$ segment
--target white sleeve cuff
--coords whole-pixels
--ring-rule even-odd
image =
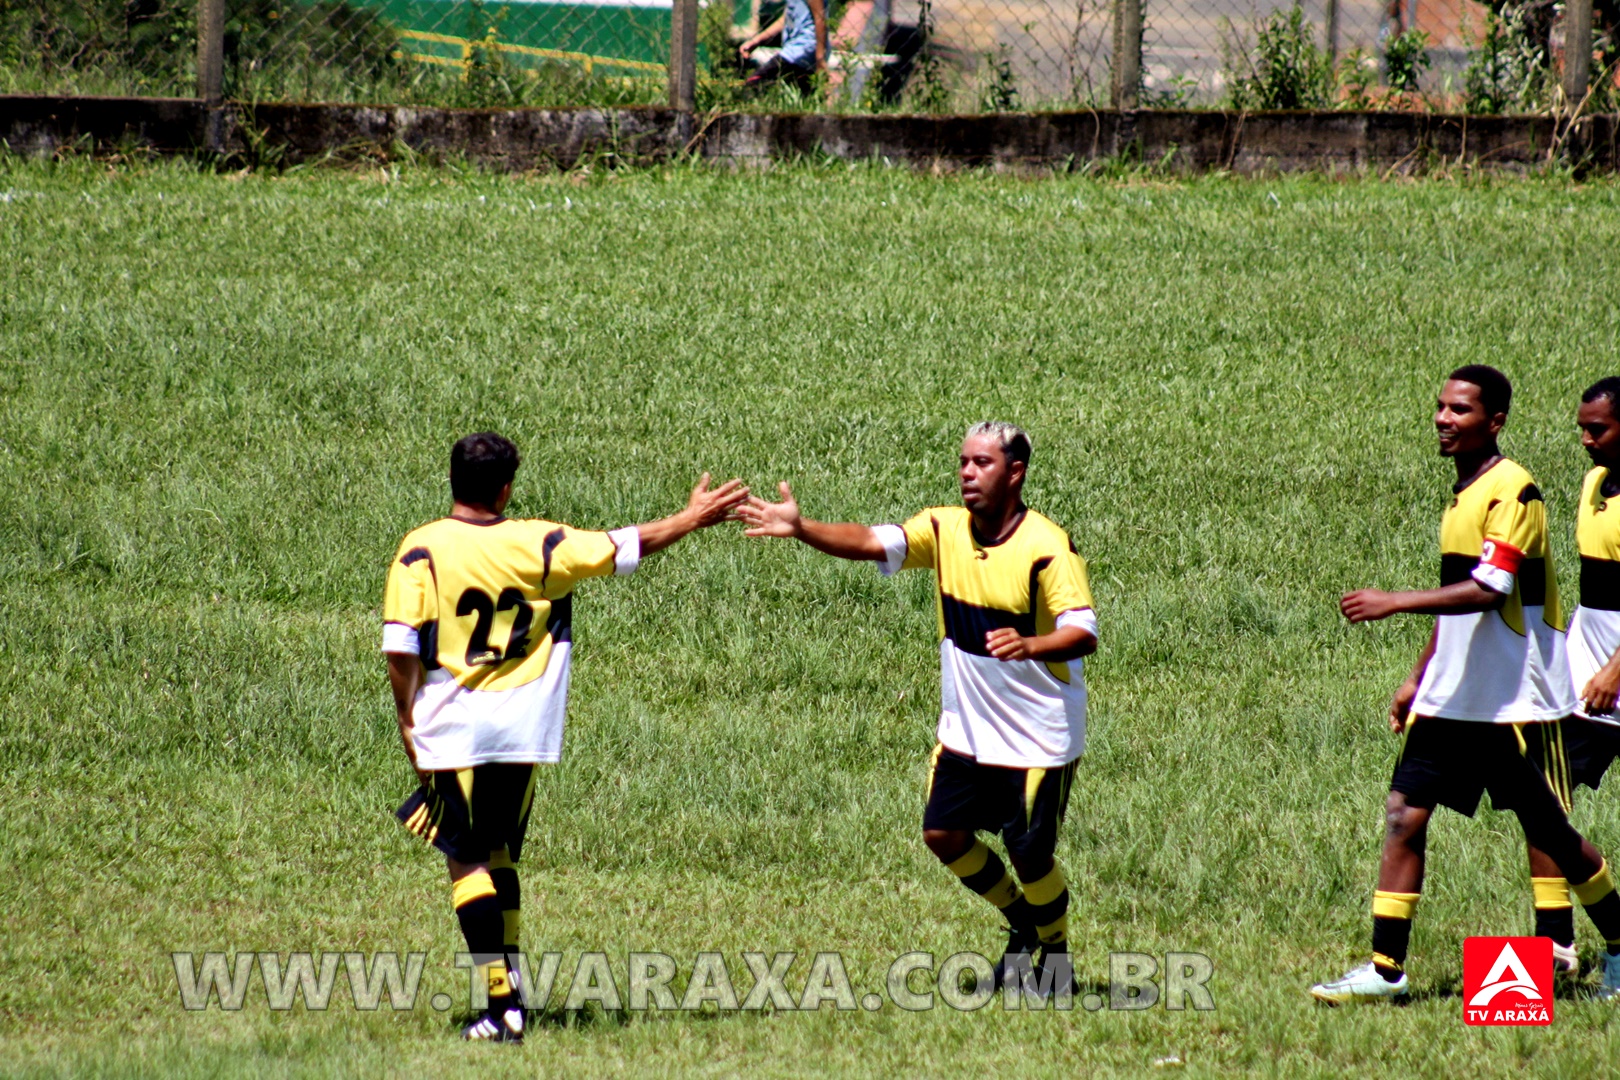
[[[884,553],[883,557],[877,561],[877,567],[884,576],[890,576],[900,570],[908,552],[908,544],[904,528],[891,524],[872,526],[872,533],[882,546]]]
[[[1098,623],[1094,610],[1090,608],[1067,610],[1058,616],[1055,624],[1057,628],[1077,627],[1090,633],[1095,639],[1098,635]]]
[[[420,643],[418,630],[405,624],[394,622],[385,622],[383,629],[382,651],[386,653],[398,653],[420,655]]]
[[[629,526],[608,532],[608,536],[615,545],[614,574],[620,576],[629,575],[635,571],[639,565],[641,554],[639,531],[638,526]]]
[[[1485,589],[1504,596],[1511,595],[1515,582],[1515,574],[1496,566],[1482,562],[1474,568],[1470,577]]]

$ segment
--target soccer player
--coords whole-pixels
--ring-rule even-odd
[[[1413,670],[1394,696],[1388,715],[1392,731],[1404,735],[1386,805],[1386,832],[1373,912],[1372,960],[1339,979],[1311,987],[1315,998],[1330,1003],[1401,997],[1409,992],[1405,964],[1412,919],[1422,887],[1427,829],[1434,808],[1442,804],[1471,817],[1486,790],[1496,807],[1516,813],[1532,850],[1532,865],[1543,855],[1567,879],[1610,948],[1603,961],[1604,996],[1612,996],[1620,986],[1620,899],[1602,855],[1571,826],[1559,797],[1526,753],[1525,729],[1558,721],[1574,707],[1542,496],[1527,471],[1501,455],[1497,442],[1512,400],[1510,383],[1498,370],[1482,365],[1468,365],[1451,372],[1439,395],[1435,420],[1440,453],[1454,461],[1458,480],[1440,528],[1441,578],[1439,589],[1394,593],[1363,589],[1343,596],[1340,611],[1354,624],[1402,613],[1436,615],[1435,627]]]
[[[996,972],[997,982],[1015,988],[1038,971],[1046,986],[1073,985],[1072,965],[1067,954],[1068,886],[1053,853],[1078,758],[1083,751],[1087,702],[1082,659],[1097,647],[1097,627],[1085,565],[1062,528],[1026,507],[1021,496],[1032,448],[1026,433],[1008,423],[988,422],[971,426],[960,450],[959,479],[963,506],[928,508],[901,525],[828,524],[803,517],[786,482],[777,504],[753,496],[739,510],[751,536],[795,538],[830,556],[875,562],[885,576],[907,568],[933,571],[938,605],[942,702],[923,818],[923,842],[966,886],[999,909],[1009,924],[1008,945]],[[1001,835],[1018,880],[1009,874],[1001,858],[976,835],[981,831]]]
[[[383,644],[404,749],[422,785],[397,813],[406,828],[446,855],[460,930],[489,988],[489,1009],[463,1029],[464,1039],[520,1042],[524,1020],[507,957],[518,950],[520,892],[517,869],[539,765],[560,760],[570,666],[573,589],[584,578],[634,572],[642,558],[671,545],[693,531],[731,518],[748,491],[736,479],[711,490],[705,473],[682,511],[662,520],[605,533],[581,530],[544,520],[504,517],[520,455],[509,439],[481,432],[457,441],[450,456],[451,513],[407,533],[390,568],[384,604]]]
[[[1584,478],[1577,514],[1577,540],[1581,562],[1581,594],[1568,633],[1568,657],[1576,703],[1573,715],[1556,725],[1543,725],[1540,738],[1530,740],[1528,748],[1569,811],[1574,787],[1583,784],[1595,790],[1620,750],[1620,718],[1614,710],[1620,690],[1620,502],[1610,505],[1620,494],[1620,422],[1615,406],[1620,397],[1620,378],[1610,377],[1595,383],[1583,393],[1577,417],[1582,443],[1594,466]],[[1559,969],[1572,972],[1578,969],[1569,886],[1554,868],[1532,867],[1537,936],[1551,937]]]

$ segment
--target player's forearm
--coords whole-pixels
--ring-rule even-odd
[[[696,516],[688,509],[665,518],[637,526],[641,553],[643,557],[668,547],[695,531],[701,525]]]
[[[1397,593],[1393,598],[1399,612],[1410,614],[1433,615],[1453,615],[1478,613],[1499,608],[1506,602],[1507,596],[1487,589],[1471,579],[1437,589]]]
[[[1409,679],[1414,685],[1420,683],[1434,654],[1437,642],[1438,624],[1431,630],[1431,634],[1411,672]]]
[[[416,760],[411,731],[414,723],[413,712],[414,699],[422,683],[423,669],[419,657],[405,653],[387,653],[387,657],[390,686],[396,710],[396,717],[403,747],[414,768]]]
[[[1095,652],[1098,644],[1097,637],[1088,630],[1075,626],[1061,627],[1049,634],[1026,638],[1029,659],[1054,663],[1080,659]]]
[[[796,535],[802,542],[823,553],[852,561],[877,561],[885,556],[883,547],[870,527],[856,523],[826,523],[801,518]]]

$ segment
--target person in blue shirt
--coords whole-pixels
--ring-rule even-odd
[[[784,83],[804,94],[811,92],[814,74],[825,67],[828,35],[825,0],[788,0],[782,16],[740,46],[739,51],[745,61],[751,60],[754,50],[781,35],[781,48],[777,55],[764,62],[746,79],[745,88],[751,92],[757,92],[775,83]]]

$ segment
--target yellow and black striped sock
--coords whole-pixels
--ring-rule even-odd
[[[506,849],[502,848],[492,854],[490,861],[490,876],[502,910],[503,922],[503,941],[509,977],[515,984],[518,970],[516,955],[520,950],[521,916],[521,890],[518,874]]]
[[[1573,946],[1575,937],[1572,898],[1568,882],[1563,877],[1532,877],[1535,913],[1535,936],[1549,938],[1559,945],[1567,947]]]
[[[479,970],[485,973],[489,989],[489,1012],[497,1016],[505,1012],[511,1003],[512,988],[503,949],[504,921],[500,901],[490,874],[480,868],[454,882],[452,888],[455,910],[467,946]]]
[[[1397,981],[1402,973],[1408,950],[1412,919],[1421,894],[1376,890],[1373,899],[1373,963],[1381,975],[1390,982]]]
[[[1025,883],[1024,892],[1040,942],[1049,949],[1063,950],[1066,946],[1069,894],[1061,867],[1055,862],[1047,875],[1035,881]]]
[[[1605,941],[1609,954],[1620,954],[1620,897],[1605,860],[1594,875],[1585,882],[1573,885],[1574,894]]]
[[[963,885],[984,898],[1003,913],[1015,931],[1027,930],[1033,927],[1033,914],[1017,883],[999,856],[981,840],[975,839],[973,847],[964,855],[946,866],[960,879]]]

